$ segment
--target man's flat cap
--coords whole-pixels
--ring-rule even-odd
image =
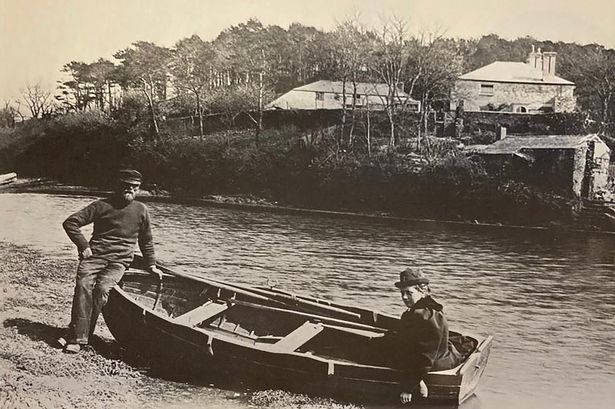
[[[138,184],[142,183],[142,174],[136,170],[128,169],[124,169],[119,171],[119,180],[126,183],[135,184],[139,183]]]

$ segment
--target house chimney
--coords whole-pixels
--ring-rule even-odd
[[[557,52],[544,52],[543,54],[542,63],[543,79],[547,78],[551,78],[555,76],[555,70],[556,58]]]
[[[528,56],[527,61],[528,64],[532,66],[534,65],[534,61],[535,51],[534,45],[532,45],[532,49]]]
[[[527,62],[531,67],[539,69],[542,69],[542,56],[540,47],[536,53],[535,49],[533,44],[532,46],[532,50],[528,56]]]

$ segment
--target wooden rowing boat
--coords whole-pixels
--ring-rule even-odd
[[[120,283],[110,293],[108,302],[103,311],[105,320],[113,336],[126,348],[148,356],[163,364],[167,369],[200,373],[222,372],[248,380],[255,379],[272,385],[358,401],[391,401],[399,398],[399,370],[373,362],[373,347],[378,339],[395,324],[396,318],[375,312],[341,305],[325,305],[319,300],[295,297],[280,291],[247,287],[163,269],[166,274],[161,282],[141,269],[141,259],[137,258]],[[464,337],[465,342],[472,341],[464,363],[453,369],[429,373],[426,380],[429,390],[428,402],[462,402],[474,393],[487,362],[492,341],[490,337]],[[452,340],[460,334],[451,332]]]
[[[8,184],[13,182],[16,180],[17,176],[17,174],[13,172],[12,173],[0,174],[0,185]]]

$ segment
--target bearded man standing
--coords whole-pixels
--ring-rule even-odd
[[[71,240],[77,247],[80,262],[78,267],[71,313],[71,322],[66,336],[58,340],[67,353],[78,353],[84,345],[88,344],[103,306],[106,304],[110,289],[117,284],[132,261],[137,241],[150,273],[162,277],[162,272],[156,266],[153,240],[148,209],[143,203],[134,200],[142,182],[142,174],[135,170],[120,170],[117,189],[111,197],[95,201],[86,207],[68,217],[63,223],[63,227]],[[92,239],[88,242],[80,229],[90,223],[94,223]]]

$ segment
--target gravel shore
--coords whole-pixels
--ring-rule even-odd
[[[351,409],[354,405],[344,405],[328,399],[315,398],[274,390],[259,391],[241,390],[210,385],[195,385],[163,379],[151,375],[146,362],[140,362],[138,357],[127,356],[113,338],[101,316],[92,348],[75,355],[65,354],[55,343],[68,323],[77,261],[51,259],[38,251],[0,241],[0,409],[41,408],[89,408],[198,408],[202,407],[230,409],[254,407],[266,407],[280,409],[301,407],[305,409],[328,408]]]
[[[50,260],[35,251],[0,242],[0,323],[0,396],[0,408],[40,407],[49,408],[74,408],[78,407],[99,408],[141,406],[142,402],[138,392],[143,375],[119,359],[120,352],[102,321],[97,333],[102,334],[96,348],[76,355],[67,355],[54,345],[56,340],[68,323],[76,262]]]

